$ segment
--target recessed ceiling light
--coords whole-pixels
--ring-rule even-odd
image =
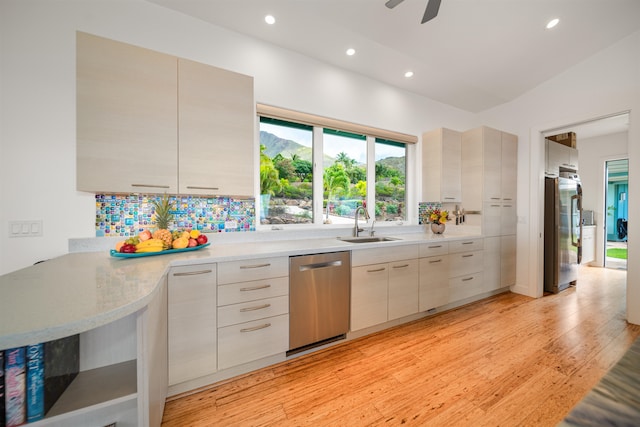
[[[403,75],[407,78],[411,78],[414,74],[413,71],[408,71]]]
[[[549,29],[553,28],[554,27],[559,23],[559,19],[558,18],[554,18],[547,23],[546,28]]]
[[[272,25],[276,22],[275,17],[271,15],[266,15],[264,19],[267,24]]]
[[[355,49],[351,48],[350,48],[346,50],[346,54],[349,56],[353,56],[356,52]]]

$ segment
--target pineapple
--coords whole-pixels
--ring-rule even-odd
[[[169,222],[173,221],[173,216],[170,212],[172,205],[170,204],[168,196],[165,193],[160,200],[153,200],[152,203],[155,209],[155,218],[157,229],[153,234],[153,238],[159,239],[163,240],[165,249],[172,249],[173,234],[168,229]]]

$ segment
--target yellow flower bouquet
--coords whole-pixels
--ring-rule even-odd
[[[429,209],[425,212],[426,222],[429,223],[438,224],[442,224],[446,223],[449,219],[449,211],[443,210],[437,208],[433,208]]]

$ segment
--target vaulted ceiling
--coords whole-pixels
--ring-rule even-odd
[[[146,0],[231,30],[263,40],[408,91],[472,112],[480,112],[512,100],[554,76],[640,29],[640,0],[442,0],[438,16],[425,24],[420,24],[428,0],[405,0],[393,9],[385,8],[385,0]],[[560,18],[560,23],[550,31],[544,27],[551,18]],[[276,22],[272,25],[265,24],[264,16],[268,14],[274,15]],[[354,48],[355,54],[351,56],[345,54],[347,48]],[[403,75],[410,70],[414,77],[407,78]]]

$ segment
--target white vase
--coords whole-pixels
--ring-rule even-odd
[[[440,224],[435,223],[431,223],[430,226],[432,233],[436,234],[440,234],[444,233],[445,229],[445,224],[443,223],[438,223]]]

